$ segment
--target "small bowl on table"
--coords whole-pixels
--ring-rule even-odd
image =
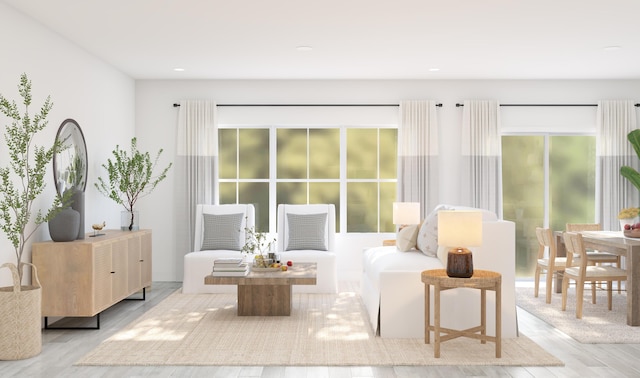
[[[630,230],[624,230],[623,232],[625,237],[634,238],[640,238],[640,229],[632,229]]]

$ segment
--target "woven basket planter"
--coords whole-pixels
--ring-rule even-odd
[[[41,313],[41,287],[37,275],[36,267],[29,263],[21,263],[20,268],[27,264],[33,268],[32,282],[37,286],[27,285],[21,285],[17,268],[13,263],[5,263],[0,268],[10,268],[13,278],[13,287],[0,287],[0,360],[16,360],[29,358],[39,354],[42,348]]]

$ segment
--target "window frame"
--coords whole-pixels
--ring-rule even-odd
[[[327,124],[323,125],[299,124],[229,124],[218,124],[218,130],[239,129],[269,129],[269,179],[238,179],[240,166],[236,163],[236,178],[232,179],[218,177],[217,184],[231,182],[235,183],[248,182],[267,182],[269,186],[269,225],[267,233],[276,233],[277,199],[277,184],[283,182],[327,183],[339,183],[339,202],[337,218],[339,227],[337,233],[347,234],[347,184],[351,182],[374,182],[378,184],[377,197],[378,204],[380,204],[380,183],[395,183],[397,192],[397,170],[395,178],[380,178],[380,129],[398,129],[398,124]],[[340,151],[340,171],[338,179],[282,179],[277,178],[277,129],[339,129]],[[347,132],[349,128],[370,129],[377,129],[377,179],[347,179]],[[384,233],[388,231],[381,231],[381,215],[380,206],[377,208],[377,230],[370,233]],[[238,202],[239,195],[238,191],[240,186],[236,185],[236,202]],[[219,199],[220,190],[218,185],[216,189],[216,199]],[[309,139],[307,134],[307,159],[309,154]],[[236,162],[239,158],[240,149],[236,148]],[[239,132],[235,141],[239,146]],[[307,185],[307,202],[309,197],[309,190]]]

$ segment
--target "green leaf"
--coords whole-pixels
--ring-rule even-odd
[[[628,166],[622,166],[620,169],[620,174],[628,180],[639,190],[640,190],[640,173],[633,168]]]
[[[639,159],[640,157],[640,129],[635,129],[630,132],[627,136],[628,141],[630,142],[634,149]]]

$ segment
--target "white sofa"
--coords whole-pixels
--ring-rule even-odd
[[[370,248],[363,253],[363,272],[361,282],[361,293],[372,327],[383,338],[424,338],[424,285],[421,281],[421,271],[431,269],[442,269],[446,267],[446,248],[438,248],[437,257],[431,257],[418,250],[402,252],[394,246]],[[492,213],[483,210],[483,246],[472,248],[474,269],[482,269],[496,271],[502,273],[502,338],[518,337],[515,298],[515,223],[508,221],[500,220]],[[467,329],[480,324],[480,291],[473,289],[456,289],[443,292],[441,298],[442,327],[455,329]],[[493,292],[487,292],[487,331],[489,335],[495,335],[495,296]]]
[[[315,204],[313,205],[278,205],[278,224],[277,249],[281,255],[281,260],[285,262],[289,260],[294,263],[309,262],[317,263],[317,285],[292,285],[293,292],[308,293],[336,293],[338,289],[337,280],[337,269],[335,247],[335,205]],[[241,241],[245,240],[244,228],[255,226],[255,211],[253,205],[247,204],[237,205],[198,205],[196,209],[194,244],[194,251],[184,255],[184,275],[182,292],[186,294],[195,293],[234,293],[238,290],[236,285],[204,285],[204,277],[211,273],[214,259],[224,257],[240,257],[245,256],[238,250],[221,249],[209,250],[201,250],[204,233],[203,214],[234,214],[241,213],[245,214],[246,218],[238,235]],[[312,214],[327,213],[323,236],[327,250],[288,250],[288,242],[291,235],[286,218],[288,213],[299,214]]]

